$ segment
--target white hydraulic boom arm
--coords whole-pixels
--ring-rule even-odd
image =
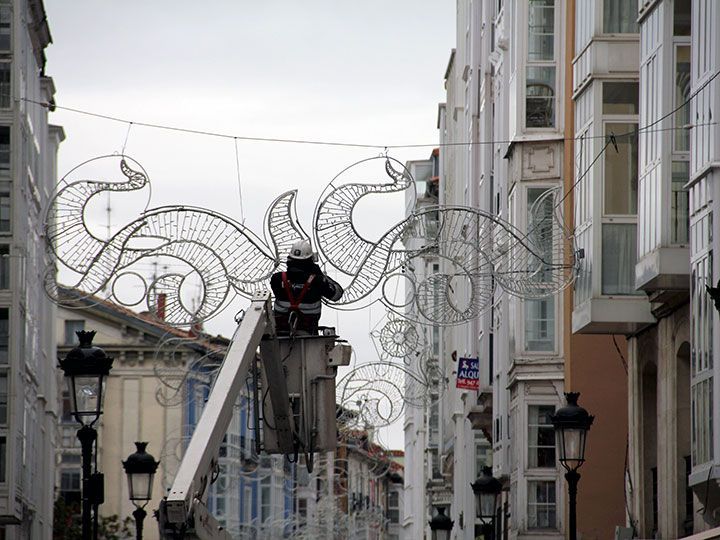
[[[161,505],[159,517],[161,538],[174,538],[212,540],[231,538],[207,509],[204,502],[212,475],[217,465],[220,446],[232,418],[234,405],[244,384],[264,333],[274,334],[274,324],[272,317],[270,294],[266,292],[254,297],[235,333],[201,416],[180,465],[169,493]]]
[[[206,504],[208,489],[218,465],[219,451],[232,418],[234,406],[259,349],[261,369],[253,389],[255,412],[259,412],[258,385],[269,395],[269,403],[263,403],[263,420],[266,415],[273,419],[272,425],[256,426],[263,451],[269,454],[297,455],[301,451],[307,456],[306,465],[311,472],[314,452],[335,450],[337,443],[335,378],[338,366],[349,366],[352,349],[339,339],[333,328],[322,327],[322,334],[307,333],[276,336],[270,294],[266,292],[255,296],[235,333],[167,497],[161,502],[158,517],[161,538],[176,540],[217,540],[231,538],[207,509]]]

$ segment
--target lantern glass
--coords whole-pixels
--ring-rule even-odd
[[[582,428],[569,428],[563,428],[558,430],[558,440],[560,452],[560,460],[564,467],[569,471],[578,469],[584,461],[585,445],[587,430]]]
[[[494,517],[496,505],[496,494],[492,493],[480,493],[476,495],[476,508],[478,512],[478,516],[484,523],[488,523]]]
[[[73,398],[73,414],[76,420],[84,425],[91,425],[97,420],[101,413],[104,379],[104,375],[93,374],[91,375],[74,375],[67,377],[70,394]]]
[[[432,533],[432,539],[435,540],[449,540],[450,538],[450,531],[446,530],[433,530]]]
[[[153,486],[154,473],[127,473],[129,495],[130,501],[147,501],[151,499],[152,495],[152,484]]]

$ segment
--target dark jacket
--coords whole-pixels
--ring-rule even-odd
[[[343,289],[338,283],[326,276],[315,262],[310,259],[300,260],[288,259],[286,275],[292,298],[288,294],[281,272],[274,273],[270,282],[275,300],[273,308],[278,331],[289,331],[291,312],[295,312],[297,319],[296,329],[313,333],[317,332],[322,305],[322,298],[326,298],[332,301],[337,301],[342,297]]]

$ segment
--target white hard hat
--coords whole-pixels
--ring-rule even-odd
[[[288,256],[289,259],[302,260],[309,259],[313,257],[313,253],[311,244],[309,240],[303,239],[295,242],[292,246],[290,252]]]

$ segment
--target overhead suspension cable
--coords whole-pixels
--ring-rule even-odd
[[[374,144],[336,141],[274,137],[261,137],[232,134],[147,122],[131,120],[104,113],[99,113],[71,107],[61,106],[53,103],[25,98],[20,98],[20,100],[41,106],[50,110],[60,110],[135,126],[220,138],[257,142],[300,144],[387,150],[392,149],[424,148],[464,146],[508,144],[519,142],[515,140],[466,141],[422,143],[414,144]],[[711,76],[682,103],[658,119],[645,126],[629,132],[615,135],[616,139],[635,135],[639,133],[647,133],[679,130],[717,124],[713,122],[694,125],[652,129],[656,124],[673,115],[686,106],[709,84],[720,74],[720,70]],[[547,137],[557,141],[600,138],[605,139],[605,135],[585,135],[574,137]]]

